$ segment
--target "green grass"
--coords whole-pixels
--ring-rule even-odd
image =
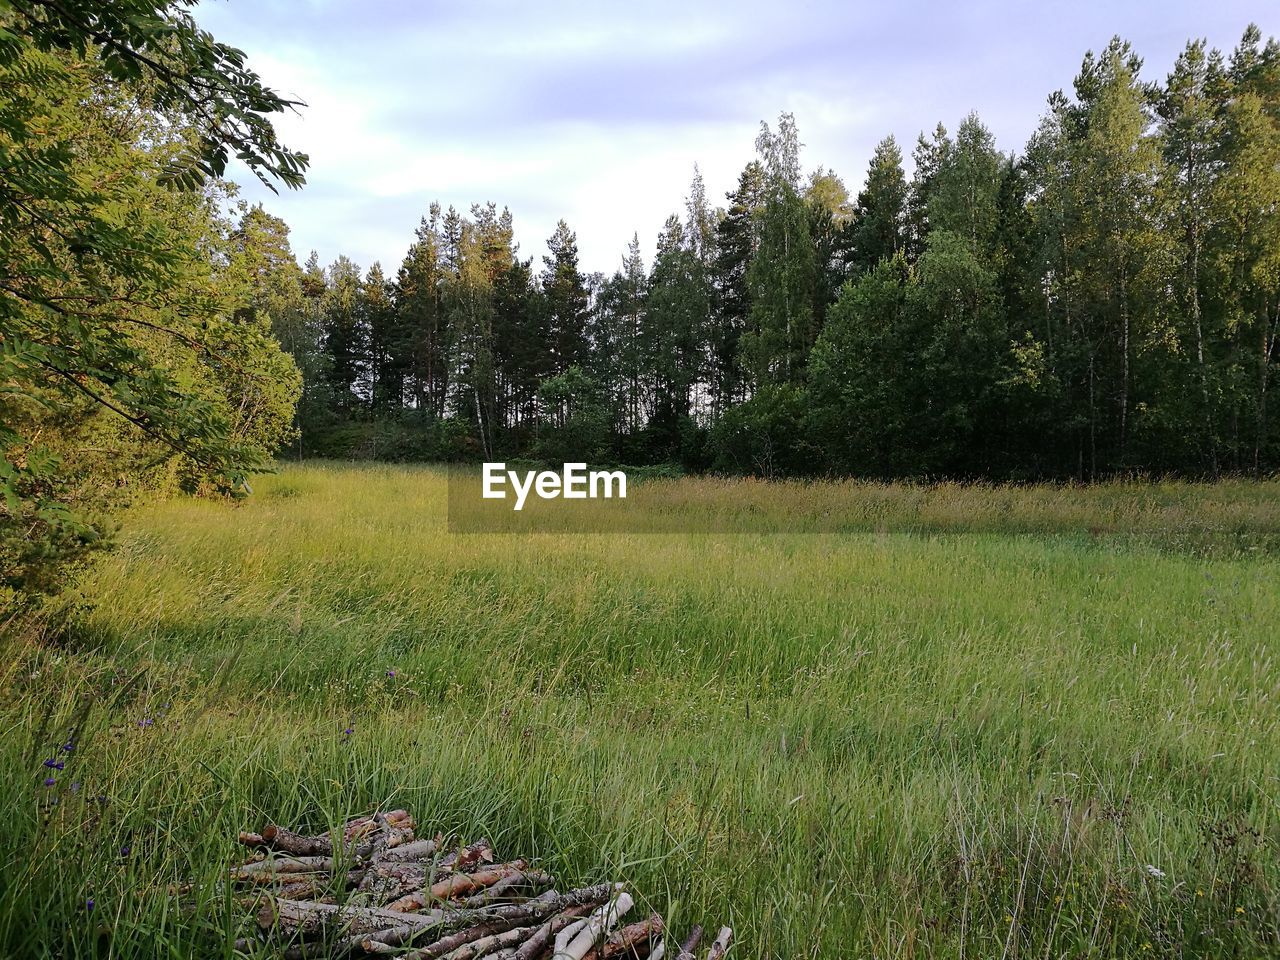
[[[443,473],[431,468],[299,465],[264,480],[243,505],[177,499],[130,515],[119,548],[83,586],[91,608],[60,645],[9,631],[1,676],[0,954],[11,956],[226,956],[243,920],[217,881],[239,830],[271,820],[320,829],[382,801],[410,807],[427,827],[492,838],[500,853],[537,857],[566,884],[624,877],[680,930],[692,922],[733,924],[740,957],[1246,957],[1280,954],[1280,559],[1280,482],[1027,488],[782,485],[687,479],[664,488],[682,509],[784,517],[778,529],[807,529],[795,516],[836,516],[845,533],[564,535],[448,535]],[[43,766],[81,715],[82,738],[48,789]],[[190,912],[166,891],[185,879],[197,881]]]

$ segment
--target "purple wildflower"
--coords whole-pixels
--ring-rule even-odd
[[[393,669],[386,672],[387,677],[392,678],[396,677],[396,671]]]
[[[128,845],[126,845],[121,848],[121,856],[127,857],[131,851],[131,847]]]
[[[51,769],[55,769],[60,771],[64,769],[64,762],[59,760],[51,759],[46,759],[43,763],[44,766]]]
[[[53,777],[49,777],[44,780],[44,787],[53,787],[56,783],[56,779]]]
[[[85,907],[87,911],[92,912],[95,907],[95,901],[92,897],[85,900]]]
[[[346,736],[351,736],[354,732],[354,727],[347,727],[342,733]]]
[[[74,749],[74,743],[69,741],[61,747],[63,752],[72,752]]]

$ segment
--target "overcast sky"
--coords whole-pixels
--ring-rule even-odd
[[[364,268],[377,259],[393,275],[432,199],[467,210],[474,201],[510,206],[522,255],[539,261],[558,218],[577,232],[583,271],[613,271],[635,230],[648,260],[663,220],[682,207],[697,162],[713,202],[720,204],[752,153],[759,123],[791,110],[799,123],[805,168],[832,167],[856,193],[875,142],[892,132],[908,155],[918,133],[942,121],[951,130],[968,111],[976,110],[1006,151],[1021,149],[1052,90],[1069,86],[1083,55],[1120,33],[1145,57],[1144,78],[1161,80],[1189,36],[1229,50],[1252,20],[1268,35],[1280,33],[1280,6],[1273,2],[1170,0],[1163,2],[862,2],[576,2],[329,0],[205,0],[196,16],[219,39],[242,48],[267,84],[309,105],[278,123],[284,142],[311,155],[310,183],[300,192],[273,196],[239,170],[245,196],[288,221],[299,260],[315,248],[325,263],[344,252]]]

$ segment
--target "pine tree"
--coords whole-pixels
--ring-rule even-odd
[[[742,170],[736,189],[725,196],[730,205],[716,228],[716,255],[712,270],[713,303],[709,339],[711,413],[713,420],[746,395],[746,379],[742,364],[740,343],[750,311],[750,292],[746,273],[759,245],[759,215],[764,203],[764,168],[754,159]]]
[[[394,349],[397,339],[396,313],[392,301],[392,288],[383,273],[380,263],[375,262],[367,273],[360,290],[361,323],[368,335],[368,394],[371,408],[377,412],[398,410],[403,404],[403,370]]]
[[[857,199],[849,244],[851,262],[855,273],[869,270],[882,260],[889,259],[906,247],[907,185],[902,163],[902,156],[894,137],[888,136],[877,145],[870,164],[865,185]]]
[[[687,236],[679,218],[674,214],[667,219],[658,241],[653,268],[650,274],[641,335],[646,377],[651,389],[647,416],[657,459],[672,459],[678,454],[679,431],[690,416],[694,389],[702,374],[702,349],[709,306],[709,297],[697,249],[698,241]]]
[[[422,414],[438,419],[444,416],[449,386],[449,332],[441,301],[444,277],[439,226],[440,210],[438,204],[432,204],[429,216],[421,219],[416,236],[398,272],[394,295],[399,335],[391,351],[404,373],[407,395],[412,398],[412,406]]]
[[[368,401],[367,373],[369,369],[368,332],[361,309],[361,278],[358,266],[341,254],[326,271],[327,287],[321,302],[324,347],[327,357],[327,379],[337,409],[350,416]]]
[[[588,319],[589,298],[584,279],[578,268],[577,237],[561,219],[547,243],[549,254],[543,258],[545,267],[542,277],[542,287],[545,295],[548,323],[548,340],[551,356],[551,372],[560,374],[572,366],[584,366],[588,360],[588,341],[586,330]]]
[[[942,123],[937,123],[931,139],[920,132],[913,153],[914,171],[908,191],[906,216],[907,222],[907,234],[906,247],[909,258],[914,261],[922,252],[930,228],[929,215],[929,200],[933,193],[935,178],[952,151],[952,144],[947,131]]]

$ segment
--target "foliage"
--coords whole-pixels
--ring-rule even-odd
[[[303,272],[314,287],[311,334],[286,337],[305,378],[297,455],[333,448],[324,437],[369,423],[457,425],[477,458],[530,456],[548,437],[545,384],[575,366],[593,383],[609,434],[602,444],[594,415],[575,457],[573,435],[558,433],[555,448],[577,460],[600,454],[616,462],[758,472],[1088,480],[1135,472],[1209,475],[1280,468],[1280,427],[1274,399],[1280,337],[1280,46],[1251,27],[1230,57],[1192,41],[1162,84],[1143,78],[1141,58],[1120,38],[1085,57],[1070,90],[1051,95],[1040,127],[1020,154],[1003,152],[975,113],[918,137],[909,178],[894,137],[878,143],[856,195],[825,165],[804,173],[799,130],[790,113],[761,128],[755,151],[721,209],[713,208],[696,167],[683,212],[667,218],[647,267],[636,236],[611,276],[582,273],[573,229],[558,223],[539,269],[515,249],[511,214],[490,203],[463,213],[433,204],[394,280],[344,260]],[[768,450],[753,450],[749,437],[769,438]]]
[[[243,70],[242,55],[194,29],[188,15],[175,5],[19,3],[0,12],[0,365],[0,472],[4,493],[0,538],[3,588],[23,597],[56,591],[86,552],[105,543],[110,524],[105,512],[132,490],[152,486],[165,475],[192,485],[236,490],[287,432],[298,378],[264,323],[236,316],[226,228],[221,216],[227,187],[202,175],[220,172],[229,146],[253,169],[297,183],[306,158],[284,151],[269,134],[267,115],[287,106]]]

